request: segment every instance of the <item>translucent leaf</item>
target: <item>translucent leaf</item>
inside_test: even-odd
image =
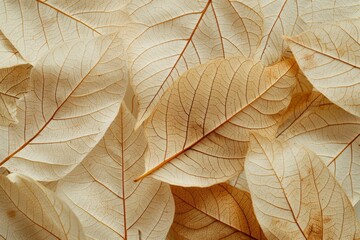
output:
[[[317,155],[307,149],[293,144],[283,143],[256,135],[251,137],[249,151],[245,163],[245,170],[256,216],[266,236],[273,239],[354,239],[357,221],[351,203],[331,173]]]
[[[18,65],[27,63],[25,61],[19,53],[12,45],[8,40],[3,34],[0,30],[0,69],[3,68],[9,68]]]
[[[331,103],[319,93],[314,93],[308,97],[308,99],[294,106],[290,111],[295,112],[280,126],[277,138],[284,141],[288,140],[304,146],[310,149],[318,155],[329,169],[334,175],[354,205],[360,200],[360,180],[359,176],[360,168],[360,149],[359,145],[360,127],[360,118],[352,115],[335,105]]]
[[[80,0],[75,2],[71,0],[37,0],[3,0],[1,4],[0,13],[0,29],[13,45],[28,62],[33,63],[49,51],[53,47],[62,42],[69,41],[81,38],[93,37],[103,33],[108,33],[116,31],[124,23],[127,18],[127,13],[124,12],[123,8],[127,1],[105,0],[95,1]]]
[[[31,73],[31,79],[35,85],[35,89],[26,95],[22,106],[23,114],[19,114],[19,126],[7,129],[8,133],[5,140],[0,142],[2,148],[7,150],[1,154],[4,159],[0,162],[12,171],[26,174],[37,180],[48,181],[57,180],[68,173],[85,157],[101,138],[112,121],[116,116],[127,86],[127,74],[126,63],[123,59],[123,49],[120,38],[113,34],[95,38],[90,40],[81,40],[65,43],[52,50],[37,63]]]
[[[295,82],[296,64],[291,60],[284,61],[265,69],[261,63],[239,57],[213,61],[190,70],[180,77],[164,95],[147,123],[146,131],[149,141],[150,154],[146,158],[146,171],[141,177],[149,175],[166,182],[177,185],[190,186],[207,186],[217,183],[226,181],[242,171],[243,161],[246,153],[249,134],[250,129],[272,132],[277,123],[276,114],[283,110],[289,102]]]
[[[134,132],[135,119],[123,103],[121,110],[101,141],[90,153],[82,163],[63,179],[59,181],[56,192],[71,206],[83,224],[87,236],[92,239],[164,239],[172,223],[174,212],[174,206],[172,194],[168,185],[157,180],[148,178],[136,183],[132,180],[144,170],[144,154],[147,148],[147,144],[142,126]]]
[[[307,0],[302,0],[299,6],[299,10],[301,13],[301,18],[310,26],[318,26],[325,23],[330,23],[334,22],[335,23],[341,21],[348,20],[353,19],[351,20],[360,19],[360,5],[358,0],[348,0],[344,1],[332,0],[323,0],[319,1]]]
[[[0,175],[0,238],[9,240],[22,239],[46,239],[50,240],[54,239],[82,240],[86,239],[81,225],[78,219],[68,206],[53,193],[33,180],[27,177],[15,174],[11,174],[7,176]]]
[[[301,34],[301,35],[287,39],[291,49],[300,67],[309,80],[317,90],[324,94],[327,98],[351,113],[360,116],[360,83],[360,48],[359,39],[360,41],[359,27],[360,21],[353,22],[349,22],[338,25],[327,25],[320,28],[314,28]]]
[[[300,3],[296,0],[274,0],[272,1],[264,0],[259,1],[261,7],[260,11],[263,13],[264,19],[263,33],[261,42],[255,54],[255,59],[261,59],[265,65],[270,65],[280,60],[285,53],[288,47],[282,37],[286,35],[290,36],[299,34],[306,29],[306,25],[300,17],[299,7]],[[301,4],[306,4],[302,2]]]
[[[242,55],[247,57],[252,56],[260,40],[262,32],[262,18],[260,14],[239,0],[196,1],[180,0],[156,0],[152,1],[132,1],[127,8],[130,18],[130,23],[125,30],[131,71],[132,84],[135,91],[139,96],[139,112],[138,117],[139,125],[148,117],[163,94],[182,73],[194,66],[212,59]]]
[[[206,188],[192,188],[172,187],[176,206],[176,210],[174,222],[171,228],[170,235],[174,235],[176,239],[228,239],[266,239],[258,223],[254,214],[251,199],[249,193],[241,191],[227,184],[221,184]]]
[[[31,67],[28,65],[20,65],[15,67],[0,69],[0,125],[16,124],[18,121],[16,117],[17,109],[17,100],[22,97],[22,95],[32,88],[29,82],[29,78]]]

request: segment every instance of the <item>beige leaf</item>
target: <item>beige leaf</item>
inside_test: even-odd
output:
[[[19,53],[12,45],[8,40],[3,34],[0,30],[0,69],[3,68],[9,68],[18,65],[27,63],[25,61]]]
[[[120,38],[115,33],[88,40],[81,40],[65,43],[52,50],[37,63],[31,73],[31,78],[35,85],[35,90],[25,96],[25,111],[20,121],[22,128],[18,126],[8,129],[9,133],[7,141],[1,141],[0,145],[7,145],[6,154],[0,164],[6,163],[5,166],[12,171],[26,174],[37,180],[46,181],[57,180],[71,171],[89,152],[101,138],[112,121],[116,116],[126,88],[127,82],[126,62],[122,59],[124,54]]]
[[[246,177],[245,172],[241,172],[239,175],[232,179],[230,179],[228,183],[232,186],[233,186],[242,191],[250,192],[249,191],[247,180]]]
[[[16,117],[17,107],[17,100],[25,93],[31,88],[29,81],[30,69],[32,68],[28,65],[20,65],[15,67],[0,69],[0,125],[16,124],[18,121]]]
[[[275,0],[271,1],[261,0],[259,2],[264,18],[264,28],[261,42],[255,54],[255,59],[261,59],[265,65],[270,65],[280,60],[288,47],[282,37],[286,35],[290,36],[299,34],[307,28],[305,23],[300,19],[299,4],[297,0]],[[305,4],[302,1],[301,4]]]
[[[172,187],[176,206],[175,218],[171,230],[170,234],[176,236],[175,239],[206,239],[210,240],[225,239],[266,239],[256,219],[249,193],[241,191],[227,184],[221,184],[206,188],[192,188]]]
[[[171,184],[186,186],[207,186],[226,181],[241,172],[246,151],[250,129],[268,131],[272,131],[277,122],[274,115],[287,107],[295,81],[296,66],[294,61],[287,60],[266,68],[260,63],[240,57],[240,58],[221,59],[193,68],[180,77],[163,96],[154,112],[147,123],[146,131],[149,141],[150,152],[146,159],[146,171],[141,177],[152,174],[153,177]]]
[[[324,94],[327,98],[351,113],[360,116],[360,47],[359,40],[360,42],[359,27],[360,21],[353,22],[349,22],[338,25],[327,25],[320,28],[314,28],[301,34],[301,35],[287,39],[291,49],[300,67],[307,77],[317,90]]]
[[[300,103],[289,110],[294,113],[280,126],[277,138],[284,141],[288,140],[304,146],[310,149],[318,155],[336,178],[354,205],[360,200],[360,154],[359,140],[360,132],[360,118],[354,116],[335,105],[331,103],[319,93],[315,93],[309,96],[307,100]]]
[[[96,36],[102,33],[108,33],[116,31],[124,22],[127,17],[127,13],[124,13],[122,9],[127,1],[105,0],[100,0],[95,2],[83,0],[76,1],[68,0],[3,0],[1,4],[0,13],[0,28],[4,34],[27,61],[33,63],[45,54],[50,49],[62,42],[83,38]]]
[[[215,1],[209,0],[194,1],[182,0],[156,0],[152,1],[132,1],[128,8],[131,23],[125,31],[128,44],[128,52],[131,71],[132,84],[139,97],[139,113],[138,117],[139,125],[149,116],[163,94],[181,74],[195,65],[202,64],[211,59],[242,55],[248,57],[252,55],[260,40],[262,32],[262,17],[250,7],[239,0],[219,0]]]
[[[78,219],[68,206],[53,193],[33,180],[27,177],[15,174],[11,174],[5,177],[0,175],[0,238],[9,240],[28,239],[45,239],[49,240],[54,239],[81,240],[86,239],[81,225]]]
[[[252,135],[250,142],[250,149],[245,162],[245,170],[256,216],[266,236],[276,239],[353,239],[355,235],[356,217],[351,203],[333,176],[317,155],[305,148],[293,144],[270,140],[259,135]]]
[[[301,13],[301,18],[310,26],[318,26],[324,23],[329,23],[342,21],[347,20],[354,20],[360,18],[360,5],[358,0],[348,0],[344,1],[332,0],[323,0],[319,1],[307,0],[301,0],[301,4],[299,4],[299,10]]]
[[[142,126],[134,132],[135,119],[123,104],[118,116],[111,125],[104,137],[80,165],[66,177],[58,182],[57,192],[73,209],[83,224],[88,239],[164,239],[172,223],[174,212],[174,206],[172,194],[168,185],[157,180],[148,178],[136,183],[132,180],[144,171],[144,153],[148,147]]]

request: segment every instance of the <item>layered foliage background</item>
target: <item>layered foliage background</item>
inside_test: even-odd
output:
[[[278,0],[165,0],[0,0],[0,239],[309,239],[360,239],[360,230],[354,207],[360,199],[360,3],[356,0],[343,1],[327,0]]]

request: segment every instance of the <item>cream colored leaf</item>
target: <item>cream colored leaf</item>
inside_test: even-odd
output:
[[[146,171],[141,177],[149,175],[171,184],[186,186],[207,186],[226,181],[242,171],[244,158],[246,153],[249,134],[250,129],[257,130],[272,131],[277,122],[274,115],[283,110],[289,102],[295,82],[296,65],[294,61],[287,60],[270,67],[265,68],[261,63],[239,57],[216,60],[189,70],[178,79],[164,95],[147,123],[146,131],[149,141],[150,152],[146,159]]]
[[[4,34],[25,59],[31,63],[33,63],[45,54],[52,48],[61,42],[73,40],[80,38],[94,37],[102,33],[109,33],[117,30],[127,18],[127,14],[122,9],[127,1],[106,0],[92,1],[81,0],[77,1],[67,0],[3,0],[0,4],[0,28]]]
[[[132,84],[139,98],[139,112],[138,117],[139,125],[149,116],[163,94],[181,74],[193,66],[204,63],[212,59],[242,55],[248,57],[252,55],[260,40],[262,32],[262,17],[250,7],[239,0],[203,0],[199,1],[179,0],[156,0],[152,1],[132,1],[128,8],[131,23],[125,31],[128,44],[128,52],[131,71]]]
[[[31,67],[28,65],[20,65],[15,67],[0,69],[0,125],[16,124],[18,121],[16,117],[17,107],[17,100],[22,97],[22,95],[28,91],[31,87],[29,83],[29,78]]]
[[[1,163],[12,171],[26,174],[37,180],[46,181],[54,181],[66,175],[85,157],[101,138],[117,114],[127,85],[127,72],[126,63],[123,57],[124,53],[120,38],[114,34],[101,36],[90,40],[81,40],[65,43],[52,50],[37,63],[31,73],[31,78],[35,85],[35,90],[25,96],[23,112],[20,126],[10,128],[7,141],[0,141],[1,145],[7,145],[5,155]]]
[[[3,34],[0,30],[0,69],[3,68],[9,68],[18,65],[27,63],[25,61],[19,53],[12,45],[8,40]]]
[[[249,191],[248,185],[246,177],[245,172],[241,172],[239,175],[229,181],[229,183],[230,185],[235,187],[240,190],[243,191],[249,192]]]
[[[225,239],[266,239],[257,221],[254,213],[251,199],[249,193],[241,191],[227,184],[221,184],[206,188],[192,188],[172,187],[172,191],[175,199],[176,209],[174,222],[171,228],[171,234],[175,236],[175,239],[206,239],[210,240]]]
[[[290,111],[295,112],[295,115],[289,114],[292,115],[280,126],[278,134],[278,139],[284,141],[290,141],[306,147],[310,149],[318,155],[336,178],[354,205],[360,200],[360,149],[359,145],[360,127],[360,118],[350,114],[329,101],[319,93],[315,93],[307,98],[307,100],[295,106]]]
[[[325,23],[330,23],[334,22],[335,23],[340,21],[349,20],[355,20],[360,18],[360,5],[358,0],[323,0],[319,1],[307,0],[301,0],[299,6],[299,10],[301,13],[301,18],[310,26],[318,26]]]
[[[353,239],[356,231],[356,217],[351,203],[333,176],[317,155],[303,147],[262,137],[258,135],[252,135],[250,142],[250,147],[245,163],[245,170],[256,216],[266,236],[273,239]]]
[[[327,98],[351,113],[360,116],[360,45],[359,43],[360,39],[359,28],[360,20],[353,23],[349,22],[339,25],[327,25],[320,28],[314,28],[309,31],[305,32],[298,36],[287,39],[291,49],[300,67],[309,80],[317,90],[324,94]]]
[[[66,177],[58,182],[57,192],[73,209],[83,224],[88,239],[164,239],[172,223],[174,212],[174,203],[170,188],[167,184],[154,179],[148,178],[136,183],[132,180],[144,171],[144,154],[147,148],[147,144],[142,126],[134,132],[135,119],[123,103],[118,116],[111,125],[104,137],[80,165]]]
[[[68,206],[52,192],[48,190],[40,184],[27,177],[15,174],[11,174],[7,176],[0,176],[0,237],[7,240],[32,239],[45,239],[50,240],[54,239],[75,240],[86,240],[81,224],[78,219]]]
[[[259,2],[264,18],[264,28],[261,42],[255,54],[255,59],[261,59],[265,65],[270,65],[280,60],[288,47],[282,37],[286,35],[290,36],[299,34],[307,28],[305,23],[300,19],[299,5],[304,3],[300,3],[296,0],[274,0],[270,1],[266,0],[260,0]]]

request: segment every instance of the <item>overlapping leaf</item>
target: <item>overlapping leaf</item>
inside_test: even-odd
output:
[[[78,219],[68,206],[53,193],[30,178],[15,174],[11,174],[7,176],[0,175],[0,238],[9,240],[22,239],[57,239],[82,240],[86,239],[81,225]]]
[[[206,188],[192,188],[172,187],[173,192],[176,205],[176,210],[174,222],[171,228],[170,234],[174,235],[174,239],[207,239],[211,240],[220,239],[266,239],[255,217],[249,193],[241,191],[227,184],[221,184]]]
[[[307,31],[296,37],[288,38],[288,42],[293,52],[300,67],[316,89],[323,93],[326,97],[351,113],[360,116],[360,42],[359,27],[360,21],[342,23],[339,25],[328,25]]]
[[[127,1],[104,0],[93,2],[82,0],[76,2],[69,0],[5,0],[1,2],[0,11],[0,29],[13,45],[28,62],[33,63],[49,51],[53,47],[62,42],[83,38],[93,37],[105,33],[110,33],[116,31],[126,22],[127,14],[123,9]]]
[[[280,126],[278,134],[278,139],[282,141],[291,141],[309,148],[319,156],[334,175],[354,205],[360,200],[360,181],[359,177],[360,169],[359,147],[360,123],[360,118],[354,116],[335,105],[331,103],[319,93],[315,93],[309,96],[307,100],[295,105],[291,108],[285,122]]]
[[[249,130],[271,129],[278,123],[274,115],[286,108],[290,99],[292,90],[295,84],[296,67],[294,61],[286,60],[265,69],[261,63],[239,57],[222,60],[216,60],[192,69],[179,78],[163,97],[147,123],[146,131],[149,141],[150,154],[147,156],[146,171],[142,177],[149,175],[172,184],[187,186],[206,186],[225,181],[242,171],[243,161],[246,154]]]
[[[132,180],[138,175],[142,173],[144,168],[144,154],[147,148],[147,144],[142,126],[134,132],[135,119],[123,104],[121,110],[101,141],[78,167],[58,183],[57,192],[74,210],[83,224],[87,236],[91,239],[164,239],[172,223],[174,211],[174,204],[170,189],[168,185],[157,180],[148,178],[136,183]]]
[[[40,61],[36,65],[32,71],[31,78],[35,85],[35,89],[26,95],[23,105],[22,119],[18,125],[7,129],[8,132],[0,143],[5,151],[1,152],[2,164],[12,171],[28,175],[38,180],[47,181],[56,180],[64,176],[69,172],[85,157],[101,138],[116,115],[125,92],[127,83],[127,77],[126,64],[121,40],[116,34],[112,34],[91,39],[65,43],[52,50]]]
[[[22,97],[22,95],[32,88],[29,82],[29,78],[31,66],[27,65],[20,65],[15,67],[0,69],[0,125],[16,124],[18,121],[16,117],[17,107],[17,100]]]
[[[360,15],[360,5],[358,0],[348,0],[344,1],[330,0],[315,1],[311,0],[302,0],[298,6],[301,13],[301,18],[306,22],[308,26],[318,26],[325,23],[336,23],[340,21],[350,20],[354,20],[359,19]]]
[[[263,14],[264,18],[264,28],[261,42],[255,54],[255,59],[261,59],[265,65],[269,65],[279,61],[289,46],[283,41],[283,35],[287,35],[290,36],[299,34],[306,29],[306,25],[300,17],[299,6],[298,0],[288,0],[272,1],[260,0],[260,10]],[[303,5],[309,5],[309,3],[304,1]]]
[[[356,217],[351,203],[333,176],[317,155],[306,149],[293,144],[283,143],[256,135],[251,137],[250,149],[245,164],[245,170],[256,216],[266,236],[273,239],[354,239],[356,231]]]
[[[24,64],[26,63],[25,61],[19,53],[12,45],[8,40],[3,34],[0,30],[0,69],[3,68],[8,68],[13,67],[20,64]]]
[[[230,57],[236,55],[251,56],[259,43],[262,32],[262,16],[240,0],[209,0],[205,1],[171,0],[165,2],[161,0],[153,1],[132,1],[127,8],[130,18],[130,23],[126,29],[128,45],[128,52],[133,86],[139,98],[139,113],[138,118],[139,124],[149,116],[162,95],[182,73],[194,66],[219,57]]]

